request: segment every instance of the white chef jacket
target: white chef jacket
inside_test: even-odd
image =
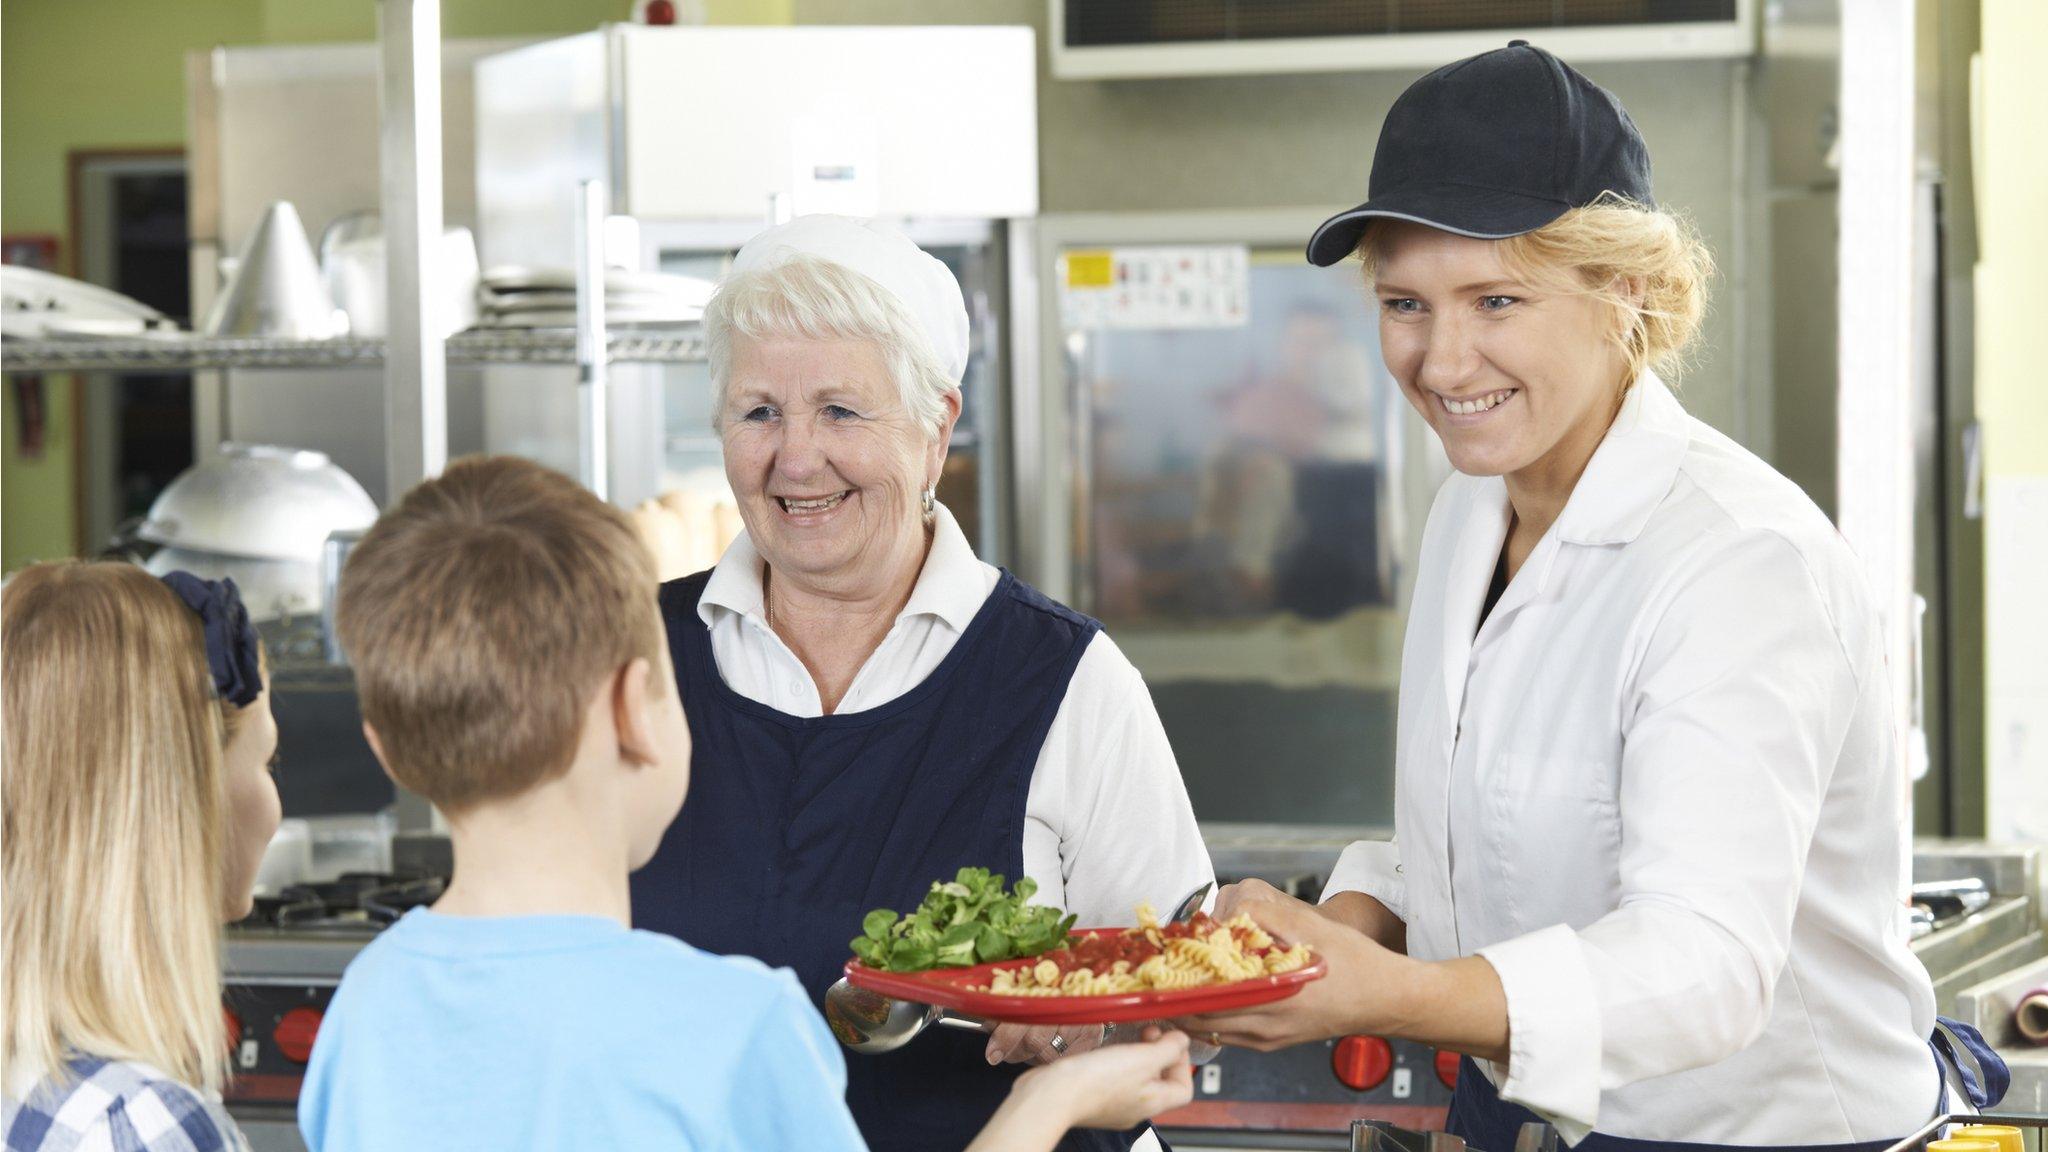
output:
[[[1661,381],[1648,375],[1637,384],[1554,525],[1538,543],[1482,625],[1477,620],[1513,514],[1502,478],[1453,475],[1429,514],[1404,649],[1398,722],[1395,842],[1352,844],[1326,890],[1372,894],[1406,922],[1408,953],[1426,961],[1481,954],[1495,967],[1506,992],[1511,1038],[1508,1065],[1480,1063],[1503,1097],[1544,1115],[1572,1142],[1592,1131],[1635,1139],[1731,1144],[1818,1144],[1900,1138],[1933,1117],[1941,1084],[1926,1041],[1935,1020],[1930,978],[1907,947],[1905,797],[1876,614],[1849,547],[1801,490],[1729,439],[1688,415]]]
[[[1132,925],[1136,904],[1147,901],[1164,916],[1194,887],[1213,879],[1213,870],[1170,746],[1141,675],[1105,633],[1098,632],[1081,657],[1037,759],[1027,794],[1022,847],[1024,872],[1039,885],[1035,902],[1066,908],[1085,926]],[[936,507],[932,545],[911,596],[882,642],[863,665],[836,711],[845,714],[877,708],[917,686],[943,661],[999,582],[999,570],[979,561],[951,513],[942,504]],[[809,671],[765,621],[761,556],[742,532],[717,563],[698,603],[720,676],[738,694],[791,716],[822,716],[822,700]]]

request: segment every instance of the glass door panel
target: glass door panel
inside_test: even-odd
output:
[[[1076,595],[1145,674],[1202,820],[1254,823],[1391,825],[1396,689],[1414,559],[1429,503],[1449,468],[1432,434],[1405,401],[1380,360],[1376,316],[1353,267],[1314,268],[1292,247],[1250,253],[1248,312],[1241,325],[1187,328],[1093,327],[1066,332],[1065,345],[1080,425]]]

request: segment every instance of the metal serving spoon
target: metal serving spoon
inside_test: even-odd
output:
[[[941,1007],[892,998],[854,986],[842,977],[827,990],[824,1009],[829,1028],[845,1047],[864,1054],[882,1054],[901,1047],[934,1024],[986,1033],[992,1029],[987,1021],[952,1013]]]
[[[1201,907],[1215,887],[1215,883],[1209,880],[1193,890],[1183,899],[1166,922],[1171,923],[1182,923],[1190,920]]]
[[[941,1007],[892,998],[853,986],[843,976],[828,989],[823,1007],[829,1028],[845,1047],[864,1054],[880,1054],[902,1047],[930,1026],[939,1025],[984,1033],[993,1030],[989,1021],[954,1013]],[[1196,888],[1181,901],[1169,922],[1181,922],[1192,918],[1214,887],[1213,880]]]

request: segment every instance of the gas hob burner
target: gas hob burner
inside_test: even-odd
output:
[[[251,913],[233,926],[240,931],[371,935],[397,920],[412,908],[430,904],[445,890],[444,878],[415,873],[350,872],[328,882],[291,885],[275,895],[258,896]]]

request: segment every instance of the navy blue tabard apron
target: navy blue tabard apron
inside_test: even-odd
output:
[[[842,972],[866,911],[883,906],[905,913],[918,905],[935,879],[950,879],[961,866],[986,867],[1014,881],[1023,875],[1023,823],[1029,780],[1071,677],[1099,624],[1054,602],[1006,573],[942,664],[910,692],[871,710],[810,718],[793,717],[737,694],[720,677],[698,606],[709,572],[665,584],[660,602],[694,747],[689,795],[653,860],[632,877],[634,926],[676,936],[711,953],[746,955],[793,969],[815,1006]],[[1022,1066],[986,1064],[984,1035],[934,1027],[901,1049],[874,1057],[847,1052],[848,1107],[875,1152],[960,1152],[1001,1104]],[[1129,1133],[1071,1132],[1061,1152],[1123,1152],[1140,1129]]]
[[[1541,1122],[1541,1118],[1526,1108],[1503,1100],[1491,1082],[1469,1057],[1462,1058],[1446,1131],[1464,1139],[1468,1146],[1488,1152],[1511,1152],[1523,1123]],[[1946,1073],[1953,1068],[1971,1102],[1978,1110],[1994,1106],[2005,1094],[2011,1078],[2007,1066],[1973,1026],[1941,1017],[1930,1043],[1941,1084],[1936,1109],[1937,1115],[1950,1111]],[[1572,1152],[1882,1152],[1907,1135],[1869,1142],[1803,1146],[1733,1146],[1620,1138],[1594,1132],[1572,1148]],[[1976,1070],[1955,1050],[1958,1041],[1976,1063]]]

